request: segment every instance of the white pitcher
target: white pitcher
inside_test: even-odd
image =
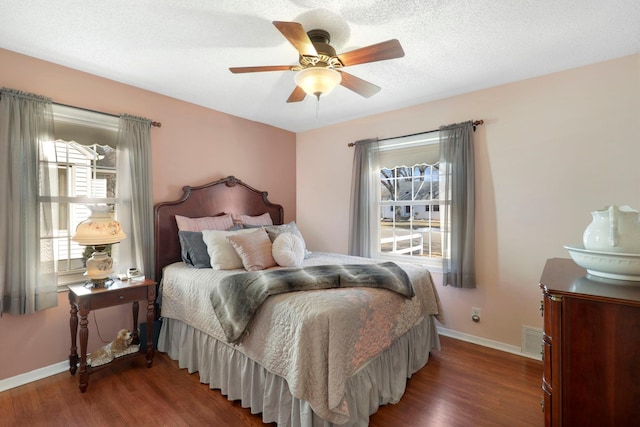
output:
[[[595,251],[604,252],[626,253],[640,254],[640,212],[628,206],[619,206],[611,205],[602,210],[592,211],[593,220],[585,230],[583,236],[584,249]]]

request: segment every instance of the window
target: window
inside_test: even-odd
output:
[[[440,207],[444,202],[439,191],[442,178],[439,168],[439,148],[438,131],[411,137],[398,138],[380,143],[380,155],[379,205],[375,207],[380,212],[377,245],[372,252],[378,257],[397,257],[404,261],[411,260],[429,263],[439,267],[442,256],[442,231],[440,225]]]
[[[51,203],[53,207],[53,235],[41,235],[41,239],[52,239],[57,264],[58,282],[60,286],[84,281],[85,261],[91,254],[92,248],[82,246],[70,240],[78,224],[90,216],[90,211],[87,205],[98,204],[107,204],[115,214],[116,188],[116,146],[118,130],[118,118],[73,108],[54,105],[55,140],[45,143],[45,148],[47,161],[41,166],[49,168],[51,195],[46,197],[41,194],[41,203]]]

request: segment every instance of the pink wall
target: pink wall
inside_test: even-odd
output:
[[[152,128],[153,195],[155,202],[179,199],[182,194],[181,188],[185,185],[201,185],[229,175],[234,175],[255,188],[268,191],[270,201],[284,205],[285,221],[295,220],[296,193],[295,164],[295,133],[232,116],[102,78],[0,49],[0,86],[21,90],[51,97],[55,102],[117,114],[126,113],[145,117],[162,123],[162,128]],[[69,309],[66,292],[59,294],[59,307],[28,316],[13,317],[6,315],[0,319],[0,380],[67,360],[69,350]],[[119,328],[131,326],[129,305],[95,312],[104,340],[111,340]],[[101,345],[91,318],[89,350]]]
[[[369,137],[391,137],[434,129],[441,125],[473,119],[484,119],[485,125],[479,127],[475,135],[476,153],[477,210],[476,227],[478,286],[474,291],[438,286],[445,313],[445,327],[459,333],[520,348],[522,326],[542,327],[539,306],[541,295],[538,282],[545,260],[552,257],[569,257],[563,245],[581,242],[582,232],[591,220],[590,211],[612,204],[627,204],[640,209],[640,54],[619,59],[406,108],[297,135],[297,221],[310,249],[346,253],[348,246],[349,205],[353,150],[346,143]],[[482,321],[476,324],[471,321],[471,307],[482,308]]]

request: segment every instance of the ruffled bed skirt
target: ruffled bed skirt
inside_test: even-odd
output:
[[[157,348],[179,362],[180,368],[186,368],[190,373],[199,372],[201,382],[209,385],[211,389],[218,389],[230,400],[240,400],[243,407],[250,408],[253,414],[262,413],[262,418],[265,423],[276,422],[278,426],[297,427],[324,427],[335,426],[314,413],[308,402],[292,396],[285,379],[268,371],[236,349],[178,320],[164,317]],[[397,403],[405,392],[407,378],[427,364],[430,349],[441,349],[434,320],[429,316],[396,341],[391,347],[369,362],[346,382],[346,398],[351,416],[350,421],[340,426],[367,426],[370,415],[376,412],[379,406],[389,403]]]

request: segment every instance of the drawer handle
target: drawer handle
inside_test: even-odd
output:
[[[122,296],[121,294],[119,297],[118,295],[118,300],[123,300],[124,298],[123,294]]]

